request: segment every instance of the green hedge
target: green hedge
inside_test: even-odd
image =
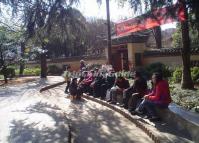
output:
[[[172,86],[171,93],[173,102],[189,110],[196,111],[194,112],[199,112],[198,108],[199,106],[199,89],[195,90],[187,90],[181,89],[181,88],[180,84],[173,84]]]
[[[25,68],[23,74],[24,75],[30,75],[39,76],[41,72],[41,69],[37,67],[33,67],[35,68]],[[14,71],[17,72],[15,73],[19,74],[19,69],[18,69]]]
[[[164,77],[166,78],[171,77],[172,73],[172,70],[168,67],[165,65],[159,62],[155,63],[153,63],[143,68],[141,72],[144,72],[142,73],[146,75],[145,76],[149,79],[150,79],[153,73],[156,72],[162,72],[163,76]]]
[[[173,71],[173,75],[171,79],[174,83],[180,83],[182,78],[182,68],[176,68],[174,72]],[[193,80],[194,83],[199,83],[199,67],[194,67],[192,68],[191,69],[191,76]]]
[[[48,68],[48,74],[53,75],[61,75],[63,73],[63,69],[58,67],[59,66],[53,65],[49,65]]]
[[[199,83],[199,67],[193,67],[191,70],[191,75],[194,83]]]

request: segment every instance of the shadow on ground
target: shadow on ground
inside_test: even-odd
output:
[[[27,119],[19,120],[13,120],[11,124],[10,129],[11,129],[9,137],[7,138],[8,142],[15,143],[25,143],[29,142],[36,143],[64,143],[68,142],[69,131],[69,127],[68,120],[64,114],[60,112],[60,110],[57,106],[53,106],[47,103],[45,103],[39,102],[34,105],[30,106],[24,110],[19,112],[24,112],[24,113],[29,115],[30,119],[32,114],[45,114],[49,116],[54,124],[53,126],[49,126],[43,125],[42,126],[41,122],[46,122],[42,118],[40,123],[40,121],[31,122]]]
[[[75,102],[69,107],[73,109],[73,111],[69,115],[71,121],[72,129],[74,133],[74,142],[77,143],[108,143],[112,142],[117,143],[122,143],[120,142],[127,143],[148,142],[152,142],[142,131],[137,128],[129,121],[123,117],[118,115],[111,110],[100,105],[96,104],[86,104],[87,102],[85,101],[83,102]]]

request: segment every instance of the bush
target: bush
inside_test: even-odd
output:
[[[100,69],[102,65],[100,64],[88,64],[87,67],[88,70],[91,70],[96,68]]]
[[[199,102],[198,103],[199,99],[199,90],[187,90],[181,89],[180,85],[179,84],[175,84],[174,86],[173,84],[173,89],[169,91],[171,91],[172,99],[173,102],[189,110],[195,111],[198,112]]]
[[[172,80],[174,83],[180,83],[182,78],[182,68],[176,68],[174,72],[173,71]]]
[[[153,63],[145,67],[144,69],[146,72],[145,73],[147,78],[150,78],[154,72],[162,72],[164,78],[165,77],[166,78],[171,76],[172,75],[172,71],[165,65],[159,62],[155,63]]]
[[[6,74],[8,78],[12,78],[15,77],[15,69],[12,67],[8,67],[6,68],[1,70],[0,73],[1,74],[3,75]]]
[[[172,81],[175,83],[180,83],[182,78],[182,68],[176,68],[177,69],[173,72]],[[191,76],[194,83],[199,83],[199,67],[195,67],[191,68]]]
[[[55,65],[49,65],[48,68],[48,74],[53,75],[61,75],[63,72],[63,70]]]
[[[193,67],[191,70],[191,75],[194,83],[199,83],[199,67]]]
[[[39,76],[40,75],[41,69],[39,68],[26,68],[25,70],[24,68],[24,73],[22,74],[27,75],[32,75]]]

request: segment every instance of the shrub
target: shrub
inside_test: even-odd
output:
[[[15,77],[15,69],[12,67],[8,67],[6,68],[1,70],[0,73],[1,74],[3,75],[6,74],[8,78],[12,78]]]
[[[39,76],[40,75],[41,69],[39,68],[26,68],[25,70],[24,68],[24,73],[22,74],[27,75],[32,75]]]
[[[63,70],[55,65],[49,65],[48,68],[48,74],[53,75],[61,75],[63,72]]]
[[[166,78],[171,76],[172,75],[172,71],[165,65],[159,62],[155,63],[153,63],[149,65],[144,68],[145,72],[147,78],[150,78],[154,72],[162,72],[164,78],[165,76]]]
[[[174,83],[180,83],[182,78],[182,68],[176,68],[174,72],[173,71],[172,80]]]
[[[88,64],[87,67],[88,71],[89,70],[97,68],[100,69],[102,65],[100,64]]]
[[[172,81],[175,83],[180,83],[182,78],[182,68],[176,68],[174,72],[173,71]],[[194,83],[199,83],[199,67],[194,67],[192,68],[191,69],[191,76],[193,80]]]
[[[179,84],[175,84],[174,86],[173,84],[173,89],[171,90],[172,100],[175,103],[189,110],[195,111],[198,112],[198,108],[196,107],[199,107],[199,90],[189,90],[181,89],[180,85]]]
[[[193,67],[191,70],[191,75],[194,83],[199,83],[199,67]]]

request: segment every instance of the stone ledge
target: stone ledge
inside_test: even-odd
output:
[[[133,116],[126,110],[121,108],[114,105],[109,104],[106,102],[102,100],[94,98],[90,96],[88,96],[84,94],[83,97],[84,98],[88,99],[103,105],[110,108],[115,111],[119,113],[132,122],[138,127],[144,131],[155,143],[169,143],[173,142],[169,140],[168,137],[165,136],[161,134],[158,130],[153,128],[153,126],[151,126],[149,122],[142,118],[138,116]],[[44,87],[41,90],[40,88],[40,92],[42,92],[46,90],[50,89],[63,84],[65,83],[65,81]],[[198,135],[198,132],[195,132],[195,135]],[[169,111],[168,109],[167,113]],[[72,136],[71,137],[72,139]]]
[[[166,141],[167,139],[161,136],[158,135],[160,134],[157,134],[146,126],[143,120],[138,116],[132,116],[128,111],[124,110],[123,110],[119,107],[109,104],[106,102],[102,100],[94,98],[90,96],[88,96],[84,94],[83,97],[84,98],[88,99],[103,105],[119,113],[132,122],[139,128],[143,130],[155,143],[168,142]]]
[[[65,81],[61,82],[60,82],[50,85],[46,86],[40,89],[40,93],[47,90],[55,87],[63,84],[67,82]]]
[[[191,136],[193,141],[198,142],[199,142],[199,135],[198,137],[199,131],[199,115],[196,113],[190,112],[185,110],[181,108],[177,105],[172,103],[169,107],[168,109],[157,109],[158,113],[164,121],[176,127],[181,131],[183,131],[187,133]]]

